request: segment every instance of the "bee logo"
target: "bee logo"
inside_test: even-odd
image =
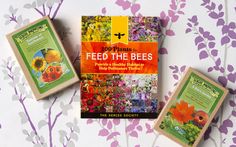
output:
[[[122,33],[116,33],[118,34],[113,34],[119,38],[117,39],[121,39],[121,37],[125,35],[124,33],[120,34]]]

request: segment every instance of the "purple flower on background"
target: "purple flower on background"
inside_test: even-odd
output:
[[[203,1],[202,6],[204,6],[208,11],[208,13],[209,17],[215,20],[216,20],[216,26],[221,28],[222,36],[221,41],[221,45],[225,45],[229,43],[230,43],[232,47],[236,47],[236,34],[235,30],[236,26],[235,22],[225,22],[229,20],[225,20],[224,17],[229,17],[225,15],[227,15],[228,14],[223,11],[223,5],[221,4],[220,3],[217,7],[216,3],[209,1]]]
[[[122,131],[117,129],[123,120],[125,126],[124,135],[126,139],[127,146],[129,146],[129,139],[132,138],[136,138],[136,140],[139,136],[139,132],[140,133],[145,130],[147,134],[151,133],[155,135],[155,138],[152,144],[154,146],[159,135],[155,132],[150,124],[154,121],[152,120],[149,121],[151,122],[146,122],[144,128],[141,124],[140,119],[87,119],[87,124],[92,124],[97,123],[101,128],[98,133],[98,136],[105,137],[107,141],[111,141],[111,142],[110,146],[113,147],[115,143],[115,146],[120,146],[118,139],[119,136],[122,135]],[[135,146],[140,146],[136,144]],[[146,127],[146,130],[145,129]]]
[[[72,96],[69,101],[67,105],[62,102],[60,104],[60,108],[61,110],[57,113],[54,116],[52,111],[58,99],[58,96],[55,96],[50,99],[50,97],[48,103],[45,102],[44,109],[47,109],[46,118],[39,121],[37,126],[35,125],[29,112],[29,110],[26,104],[27,100],[32,97],[32,95],[31,91],[24,87],[26,87],[26,83],[24,77],[23,80],[21,74],[19,74],[20,69],[19,68],[14,66],[15,62],[11,60],[11,57],[9,57],[6,62],[4,59],[3,62],[5,64],[1,65],[4,67],[3,71],[5,78],[9,80],[9,85],[13,88],[14,92],[12,96],[12,100],[15,101],[19,102],[20,106],[22,107],[22,111],[19,114],[21,121],[22,125],[27,123],[29,125],[29,129],[23,129],[23,134],[26,135],[26,140],[38,146],[47,146],[47,143],[50,147],[54,147],[53,132],[54,128],[58,121],[61,116],[65,116],[69,113],[68,112],[72,107],[71,105],[73,101],[75,101],[77,90],[74,91]],[[59,131],[62,139],[60,139],[61,144],[65,147],[70,146],[70,144],[74,144],[74,142],[78,140],[78,136],[79,130],[78,123],[76,119],[74,119],[74,122],[69,122],[66,124],[70,131],[69,136],[66,131],[62,130]],[[42,134],[41,136],[40,134],[40,130],[42,127],[46,127],[47,125],[48,131],[49,141],[47,142]],[[65,141],[65,138],[69,138],[67,139]]]
[[[140,4],[139,4],[135,2],[131,2],[127,0],[116,0],[116,2],[115,2],[118,6],[122,7],[123,11],[124,10],[130,9],[131,13],[135,16],[140,16],[141,14],[137,12],[139,11],[141,7]]]
[[[173,65],[168,67],[172,70],[172,74],[174,75],[172,75],[174,79],[175,80],[177,81],[174,83],[174,87],[175,86],[177,85],[179,81],[186,69],[186,65],[185,65],[178,67],[177,65]]]
[[[106,13],[106,7],[103,7],[102,10],[102,14],[105,15]]]
[[[87,124],[91,124],[95,122],[101,127],[100,132],[99,130],[98,136],[105,137],[107,141],[111,141],[110,147],[111,145],[111,147],[115,147],[119,146],[119,141],[118,143],[117,137],[121,135],[119,131],[116,131],[116,128],[119,124],[120,126],[120,119],[87,119]]]
[[[160,22],[161,31],[159,31],[159,48],[159,52],[161,55],[166,54],[168,54],[167,48],[163,45],[166,38],[167,37],[175,36],[175,34],[174,30],[171,29],[172,25],[178,21],[180,16],[183,15],[184,15],[183,9],[185,8],[186,4],[186,0],[171,0],[171,4],[169,6],[169,10],[167,12],[163,11],[162,10],[160,14],[160,18],[161,24]]]
[[[23,19],[22,15],[18,15],[16,14],[18,10],[16,7],[14,10],[13,6],[10,6],[9,9],[9,14],[5,14],[4,16],[5,20],[6,18],[5,25],[11,24],[9,23],[13,23],[17,24],[15,26],[16,29],[29,23],[29,19]]]
[[[188,19],[189,21],[187,24],[188,27],[187,28],[185,32],[188,33],[193,31],[196,36],[195,40],[195,44],[197,47],[199,51],[199,59],[201,60],[210,58],[210,59],[216,64],[208,68],[208,72],[212,72],[214,70],[219,72],[223,74],[223,75],[218,77],[218,81],[224,86],[227,86],[228,81],[235,83],[236,81],[236,74],[234,74],[234,70],[233,66],[229,64],[227,69],[226,68],[218,54],[218,50],[216,49],[215,42],[215,37],[208,31],[207,31],[203,29],[205,28],[197,26],[199,25],[197,16],[193,16],[193,17]],[[226,69],[227,71],[227,76],[225,76],[225,75]],[[225,42],[224,36],[223,38],[224,42]]]
[[[232,127],[231,128],[233,127],[233,122],[229,119],[225,119],[227,120],[224,120],[222,125],[219,127],[219,131],[222,133],[227,134],[228,132],[228,128]]]
[[[32,3],[28,3],[24,5],[24,8],[29,9],[33,9],[42,16],[48,16],[52,19],[55,19],[56,16],[64,1],[64,0],[53,1],[53,0],[48,1],[44,0],[38,0],[36,4],[36,1],[35,1]]]
[[[236,46],[235,43],[236,36],[235,29],[236,27],[235,22],[228,22],[227,1],[225,4],[226,8],[224,9],[222,4],[217,4],[209,0],[203,0],[202,6],[206,8],[208,16],[216,22],[216,28],[220,28],[222,35],[220,39],[221,47],[225,49],[220,49],[216,47],[216,41],[215,43],[216,38],[210,32],[205,30],[203,27],[199,26],[198,17],[195,15],[188,19],[187,27],[185,33],[193,32],[196,36],[194,42],[199,52],[199,60],[209,60],[213,61],[213,66],[208,67],[207,71],[212,72],[214,71],[219,73],[217,79],[224,87],[228,87],[231,94],[236,94],[236,89],[229,88],[230,83],[236,84],[236,73],[234,67],[230,64],[226,64],[227,58],[227,50],[232,47]],[[207,130],[204,136],[205,141],[210,138],[216,144],[215,139],[211,138],[211,133],[214,127],[219,131],[220,137],[220,141],[221,147],[224,142],[223,134],[228,134],[228,130],[234,126],[233,122],[231,119],[236,116],[235,109],[235,96],[233,96],[233,100],[229,100],[229,106],[232,107],[232,113],[228,117],[224,118],[223,116],[224,108],[224,103],[221,108],[220,115],[213,119],[212,123]],[[224,51],[225,59],[220,55],[218,50]],[[226,10],[226,12],[222,11]]]
[[[236,131],[235,131],[232,133],[233,137],[232,139],[234,144],[229,147],[235,147],[236,145],[235,146],[236,142]]]

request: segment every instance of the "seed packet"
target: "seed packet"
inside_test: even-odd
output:
[[[81,63],[81,117],[84,118],[156,118],[158,110],[158,93],[157,89],[158,77],[158,45],[157,41],[158,37],[158,27],[159,19],[156,17],[139,17],[117,16],[82,16],[82,40]]]
[[[49,17],[46,16],[30,24],[7,35],[8,40],[20,65],[27,80],[37,100],[41,99],[66,87],[78,81],[77,75],[69,59],[59,38],[57,34]]]
[[[210,123],[226,96],[228,92],[228,90],[209,79],[205,76],[197,71],[191,68],[189,68],[182,80],[177,87],[171,98],[168,103],[162,111],[157,120],[154,128],[161,133],[165,135],[171,139],[184,146],[196,147]]]

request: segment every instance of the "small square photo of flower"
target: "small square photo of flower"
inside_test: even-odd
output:
[[[129,41],[148,41],[153,42],[158,41],[158,37],[159,23],[159,18],[157,17],[129,17]]]
[[[109,16],[83,16],[82,19],[82,41],[110,41],[111,39],[111,17]]]

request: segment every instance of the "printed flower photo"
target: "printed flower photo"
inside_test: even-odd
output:
[[[81,106],[82,112],[116,112],[147,113],[157,113],[157,107],[158,103],[157,94],[157,75],[129,75],[109,74],[103,75],[105,74],[82,74],[81,93]]]
[[[68,72],[69,72],[69,70],[63,62],[62,63],[63,59],[59,51],[54,49],[49,48],[47,49],[43,49],[35,53],[35,55],[34,55],[31,63],[32,71],[33,74],[36,78],[38,82],[40,87],[42,87],[47,83],[49,83],[55,81],[61,77],[64,74]]]
[[[107,16],[83,16],[82,19],[82,41],[110,41],[111,39],[111,17]]]
[[[147,41],[154,42],[158,41],[159,23],[159,18],[155,17],[129,17],[129,41]]]
[[[169,111],[162,122],[161,123],[160,128],[172,133],[173,134],[178,138],[185,141],[186,143],[190,145],[194,144],[195,141],[204,125],[206,124],[209,117],[207,113],[201,110],[195,110],[194,106],[189,104],[183,100],[180,100],[180,101],[173,105],[171,107]]]

